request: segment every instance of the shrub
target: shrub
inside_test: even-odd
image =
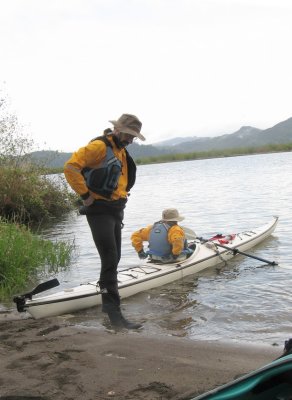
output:
[[[29,152],[33,146],[33,141],[23,134],[22,130],[15,115],[11,115],[7,110],[7,102],[3,97],[0,101],[0,217],[26,224],[31,223],[31,224],[44,222],[55,217],[59,217],[74,207],[78,197],[70,191],[64,179],[55,180],[50,176],[46,175],[47,171],[40,165],[36,165],[35,160],[32,160]]]
[[[56,181],[51,176],[41,175],[37,169],[17,168],[12,168],[5,166],[0,169],[0,216],[7,219],[21,223],[32,224],[44,222],[50,219],[61,216],[66,212],[70,211],[73,207],[76,199],[76,195],[70,192],[65,182],[60,180]]]

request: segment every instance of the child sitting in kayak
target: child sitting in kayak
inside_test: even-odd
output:
[[[182,261],[188,257],[195,250],[187,247],[188,246],[184,231],[182,227],[177,224],[184,219],[175,208],[170,208],[163,211],[161,220],[153,224],[134,232],[131,237],[132,245],[135,249],[140,259],[144,259],[150,256],[151,260],[165,263]],[[148,249],[145,253],[143,244],[144,240],[149,242]]]

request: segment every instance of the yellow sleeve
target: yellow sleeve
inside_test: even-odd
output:
[[[65,177],[69,184],[72,188],[77,194],[82,195],[88,192],[88,189],[85,183],[85,181],[81,172],[84,167],[92,168],[97,167],[100,163],[105,158],[106,154],[106,147],[105,143],[99,140],[93,141],[95,142],[90,142],[87,146],[80,148],[77,152],[73,153],[70,159],[65,163],[64,170]]]
[[[172,246],[172,251],[173,255],[178,255],[183,251],[184,247],[185,235],[183,229],[178,225],[174,225],[169,229],[168,234],[168,240],[169,242]]]
[[[143,228],[135,232],[131,235],[132,246],[135,248],[136,252],[141,252],[139,251],[143,250],[143,242],[145,241],[149,241],[150,232],[152,228],[152,225],[150,225],[145,228]]]

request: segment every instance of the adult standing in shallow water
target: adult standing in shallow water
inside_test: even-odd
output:
[[[101,269],[99,283],[102,295],[102,311],[108,314],[112,326],[119,328],[135,329],[140,328],[140,324],[130,322],[121,314],[117,277],[117,269],[121,254],[121,231],[123,223],[124,211],[130,190],[134,185],[136,177],[136,165],[125,148],[137,138],[144,141],[145,137],[141,133],[142,122],[133,114],[123,114],[119,119],[110,121],[114,128],[105,130],[102,136],[94,138],[89,144],[75,152],[65,165],[64,171],[66,179],[74,191],[79,194],[83,202],[81,213],[85,214],[91,230],[93,238],[101,260]]]

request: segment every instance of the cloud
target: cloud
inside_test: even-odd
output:
[[[242,125],[253,125],[263,129],[291,116],[289,94],[292,86],[290,40],[292,28],[289,18],[292,6],[289,1],[281,0],[212,0],[120,0],[66,0],[60,1],[50,0],[1,0],[0,43],[3,55],[0,67],[0,76],[6,85],[18,116],[28,127],[41,146],[44,140],[50,148],[72,151],[109,126],[108,120],[117,118],[124,112],[134,113],[143,121],[143,128],[149,143],[171,136],[210,135],[232,132]]]

